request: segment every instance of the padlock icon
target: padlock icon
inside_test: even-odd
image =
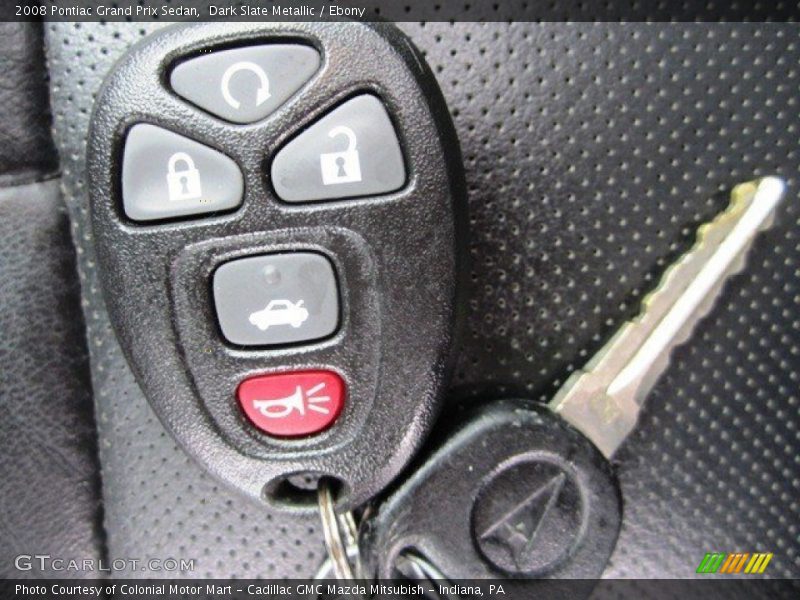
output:
[[[320,155],[320,165],[323,185],[332,185],[353,182],[358,182],[362,180],[359,154],[356,148],[357,138],[353,130],[345,126],[337,126],[329,131],[328,136],[332,138],[339,136],[345,136],[348,141],[347,150],[340,152],[324,153]]]
[[[177,201],[199,199],[202,195],[202,191],[199,171],[190,155],[184,152],[176,152],[170,156],[167,169],[168,197],[170,201]]]

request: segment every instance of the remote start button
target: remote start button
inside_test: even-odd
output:
[[[315,370],[259,376],[245,380],[238,386],[237,395],[241,408],[249,420],[260,430],[270,435],[281,437],[295,437],[315,434],[329,427],[336,419],[343,408],[345,391],[345,385],[340,376],[331,371]]]
[[[251,123],[267,117],[300,89],[318,69],[320,64],[320,55],[314,48],[298,44],[266,44],[212,52],[182,62],[173,69],[170,76],[170,85],[177,94],[205,110],[223,119],[236,123]]]

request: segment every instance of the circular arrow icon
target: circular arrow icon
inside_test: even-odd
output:
[[[231,78],[237,73],[241,71],[247,71],[251,72],[257,76],[259,80],[259,87],[256,93],[256,106],[258,106],[270,98],[269,85],[269,81],[266,72],[258,65],[249,61],[241,61],[233,64],[227,68],[222,77],[221,82],[221,89],[224,100],[235,109],[239,109],[242,103],[231,94],[230,85]]]

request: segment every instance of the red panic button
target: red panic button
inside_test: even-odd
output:
[[[237,389],[237,397],[243,411],[252,424],[262,431],[270,435],[282,437],[297,437],[319,433],[330,426],[340,414],[344,404],[345,386],[340,376],[331,371],[316,370],[284,373],[253,377],[242,382]]]

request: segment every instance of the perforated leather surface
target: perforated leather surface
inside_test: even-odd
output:
[[[726,192],[738,181],[773,173],[789,180],[789,199],[774,228],[757,243],[748,268],[726,287],[720,304],[675,357],[674,363],[651,396],[639,428],[618,456],[625,507],[622,534],[606,575],[689,577],[706,551],[774,551],[770,575],[800,577],[800,385],[800,253],[797,198],[800,28],[791,24],[568,25],[435,23],[402,25],[426,54],[449,103],[465,157],[469,190],[471,274],[467,328],[460,348],[452,396],[485,399],[509,394],[543,401],[628,318],[669,261],[690,245],[695,227],[727,203]],[[322,558],[317,518],[270,513],[235,496],[202,472],[169,438],[143,398],[123,358],[104,309],[93,258],[83,171],[86,134],[93,95],[115,58],[153,27],[145,24],[48,24],[47,30],[56,138],[63,162],[65,190],[78,246],[97,407],[109,553],[115,555],[197,557],[195,576],[310,576]]]

